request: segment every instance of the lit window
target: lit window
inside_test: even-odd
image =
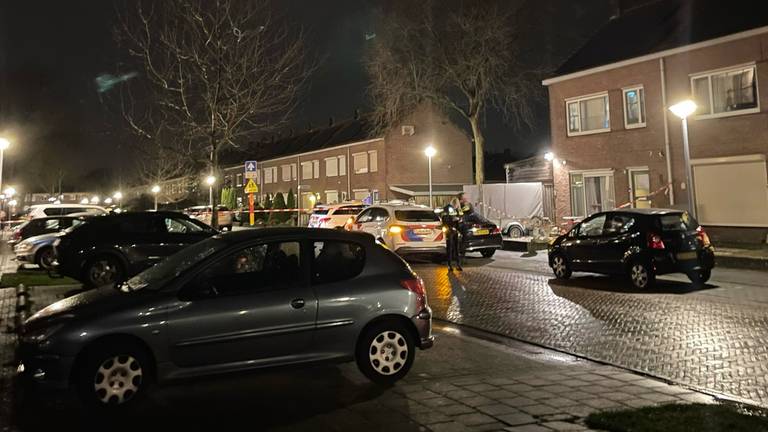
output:
[[[626,129],[642,127],[646,126],[644,89],[641,85],[640,87],[628,88],[623,90],[624,111],[625,119],[625,125]]]
[[[282,181],[290,181],[292,177],[291,175],[292,173],[292,169],[291,165],[283,165],[281,166],[282,176]]]
[[[334,177],[338,175],[338,157],[333,157],[331,158],[325,158],[325,169],[327,177]]]
[[[359,174],[368,173],[368,153],[356,153],[352,155],[353,159],[353,168],[355,174]]]
[[[377,172],[378,163],[377,152],[378,151],[374,150],[368,152],[369,156],[369,171],[372,172]]]
[[[691,81],[692,92],[698,106],[696,116],[708,116],[729,115],[729,113],[749,113],[758,111],[758,97],[756,73],[756,66],[752,66],[736,68],[730,70],[692,76]]]
[[[302,178],[303,180],[312,179],[312,169],[313,167],[312,162],[303,162],[301,163],[302,173]]]
[[[313,177],[315,178],[319,178],[320,176],[320,167],[319,160],[313,160],[312,162],[312,166],[314,173]]]
[[[569,136],[610,131],[610,123],[608,94],[606,93],[600,95],[585,97],[573,100],[568,100],[566,103],[568,118],[568,127],[567,131]]]
[[[339,175],[342,176],[347,175],[346,156],[342,156],[344,155],[338,157],[339,163]]]

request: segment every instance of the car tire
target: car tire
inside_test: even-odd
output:
[[[49,270],[53,269],[53,263],[55,259],[55,250],[51,247],[45,247],[37,251],[35,258],[35,262],[40,268],[45,270]]]
[[[703,269],[698,271],[688,273],[687,275],[693,284],[697,286],[701,286],[705,284],[709,280],[711,276],[711,269]]]
[[[551,267],[554,274],[557,279],[566,280],[570,278],[572,274],[572,271],[569,263],[565,256],[559,253],[552,256]]]
[[[100,344],[88,350],[82,357],[81,363],[77,366],[77,372],[75,386],[79,397],[86,408],[103,412],[126,412],[131,410],[141,403],[149,391],[153,383],[153,365],[150,357],[144,348],[135,343],[123,341],[115,341]]]
[[[655,272],[652,266],[646,260],[634,260],[629,266],[628,275],[633,287],[640,290],[646,290],[652,288],[655,284]]]
[[[109,255],[102,255],[88,261],[84,269],[84,276],[82,282],[88,287],[93,288],[101,286],[116,284],[123,281],[124,273],[123,267],[117,258]]]
[[[481,255],[485,258],[489,258],[493,256],[495,254],[496,250],[494,249],[485,249],[480,251]]]
[[[367,328],[359,340],[356,351],[356,361],[359,369],[369,380],[382,385],[391,385],[405,376],[412,366],[415,356],[415,345],[411,331],[404,325],[396,320],[386,320],[377,323]]]
[[[506,231],[506,235],[511,238],[517,238],[522,237],[524,233],[522,229],[518,226],[514,225],[510,225],[507,229]]]

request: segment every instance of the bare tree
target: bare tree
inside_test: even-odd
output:
[[[130,12],[122,13],[119,33],[130,54],[141,63],[146,77],[153,87],[151,94],[156,108],[167,116],[166,128],[190,144],[189,150],[192,157],[207,164],[213,176],[219,172],[219,153],[230,146],[235,146],[256,134],[270,133],[285,122],[295,107],[299,90],[309,74],[301,34],[293,34],[287,26],[279,24],[270,13],[271,8],[266,0],[245,1],[229,0],[166,0],[129,3]],[[213,212],[213,226],[217,225],[217,212]],[[215,202],[219,193],[213,193]]]
[[[520,58],[516,35],[515,15],[519,3],[497,0],[474,0],[446,1],[427,1],[418,5],[411,3],[395,6],[381,12],[379,28],[366,65],[371,82],[369,90],[374,102],[377,127],[379,131],[395,125],[420,104],[430,103],[447,113],[456,115],[470,126],[474,142],[475,160],[475,179],[482,202],[482,184],[484,180],[484,116],[490,108],[501,112],[506,120],[519,126],[533,123],[529,97],[536,87],[534,71],[523,65]]]

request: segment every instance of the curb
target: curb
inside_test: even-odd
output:
[[[757,270],[768,271],[768,258],[763,258],[738,256],[718,255],[716,252],[715,259],[716,267],[731,268]]]
[[[14,332],[19,336],[23,330],[24,323],[29,316],[31,309],[30,292],[22,283],[16,287],[16,302],[14,326]]]

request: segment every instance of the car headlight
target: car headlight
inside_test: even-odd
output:
[[[32,249],[33,245],[27,242],[22,242],[18,244],[14,247],[14,252],[19,253],[23,253],[27,252]]]
[[[38,345],[45,343],[48,339],[51,336],[63,327],[65,323],[63,322],[59,322],[54,324],[40,328],[30,332],[25,333],[22,338],[23,343]]]

